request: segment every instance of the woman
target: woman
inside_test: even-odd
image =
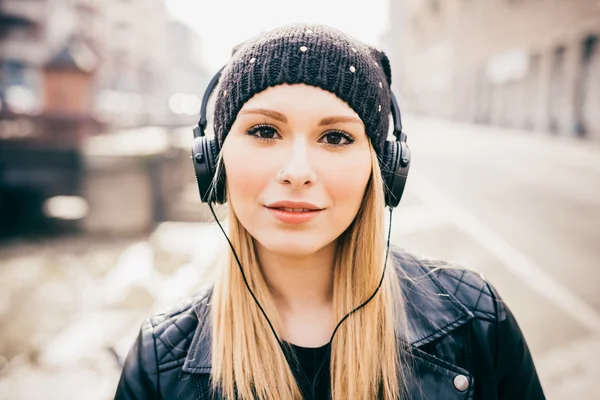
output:
[[[215,106],[215,139],[204,137],[206,102],[219,76],[212,81],[206,96],[192,153],[202,200],[210,203],[228,203],[228,238],[231,248],[210,290],[178,310],[151,318],[145,324],[127,358],[115,399],[457,399],[544,399],[528,348],[513,316],[490,285],[475,274],[389,248],[389,231],[386,245],[384,207],[398,205],[411,160],[390,89],[391,73],[386,55],[330,27],[310,25],[292,25],[262,34],[236,48],[228,65],[222,70]],[[393,111],[397,141],[388,140],[389,110]]]

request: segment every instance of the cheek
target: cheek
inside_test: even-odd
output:
[[[335,207],[339,212],[341,208],[346,212],[350,213],[349,218],[353,219],[362,202],[365,190],[371,174],[371,162],[369,152],[358,157],[354,157],[344,162],[339,162],[334,166],[328,170],[326,174],[327,178],[326,186],[330,196],[334,202]]]
[[[232,141],[229,146],[223,149],[223,160],[225,167],[227,178],[227,183],[228,197],[235,208],[247,207],[251,203],[255,201],[261,191],[267,183],[269,174],[270,166],[266,163],[264,159],[256,155],[256,152],[249,151],[238,144]]]
[[[252,193],[257,191],[260,186],[260,181],[259,177],[252,169],[248,168],[242,163],[240,159],[234,163],[226,164],[227,179],[228,187],[228,193],[231,200],[234,201],[240,198],[242,199],[252,195]]]

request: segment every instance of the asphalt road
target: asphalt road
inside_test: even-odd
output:
[[[600,144],[550,136],[545,134],[460,124],[409,117],[404,124],[412,154],[411,170],[403,201],[394,212],[393,241],[407,250],[442,259],[479,272],[496,287],[515,315],[528,341],[549,398],[600,399],[600,310]]]

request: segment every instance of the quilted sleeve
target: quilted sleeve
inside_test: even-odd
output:
[[[135,342],[127,355],[115,395],[115,400],[151,400],[158,399],[158,375],[157,360],[153,327],[148,319],[142,326],[139,334]]]
[[[516,399],[531,400],[546,399],[544,395],[529,348],[518,324],[510,309],[502,300],[493,286],[488,283],[489,288],[494,298],[497,329],[495,364],[498,388],[498,398],[508,400]]]

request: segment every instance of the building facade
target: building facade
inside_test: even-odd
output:
[[[23,113],[37,113],[45,109],[43,73],[44,66],[69,44],[75,41],[81,46],[87,47],[86,51],[95,57],[93,113],[110,125],[123,126],[144,124],[161,107],[166,107],[166,99],[159,97],[167,63],[166,46],[167,16],[163,0],[0,0],[0,98],[4,107]]]
[[[600,0],[404,0],[391,2],[391,16],[389,36],[386,41],[394,69],[395,88],[401,95],[404,105],[413,112],[471,122],[496,125],[600,140],[600,64]]]

